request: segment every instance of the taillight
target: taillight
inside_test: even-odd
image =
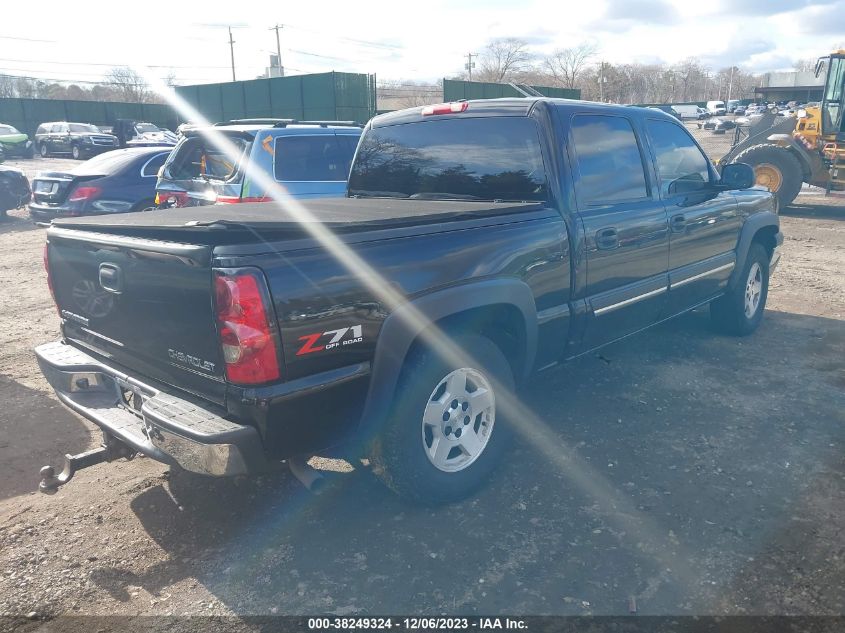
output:
[[[100,194],[102,188],[94,186],[77,186],[70,194],[68,199],[70,202],[85,201],[94,198]]]
[[[271,306],[263,277],[257,269],[242,269],[235,271],[215,271],[215,310],[227,377],[231,382],[239,384],[259,384],[278,380],[280,376],[279,357],[275,328],[271,326]]]
[[[465,101],[456,102],[427,106],[423,108],[421,113],[423,116],[456,113],[464,112],[468,109],[469,103]]]
[[[57,312],[59,312],[58,305],[55,294],[51,278],[49,262],[48,255],[48,251],[49,243],[45,243],[43,251],[43,262],[47,277],[47,282],[48,286],[53,302],[56,307]]]
[[[166,191],[162,192],[157,192],[156,197],[156,205],[162,207],[183,207],[188,206],[189,200],[187,192],[169,192]]]

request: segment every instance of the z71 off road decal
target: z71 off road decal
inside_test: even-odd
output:
[[[304,355],[325,350],[330,350],[343,346],[362,342],[362,325],[359,325],[318,333],[301,336],[298,340],[305,342],[296,354],[298,356]],[[324,337],[330,337],[331,340],[325,341]],[[350,334],[350,338],[345,338],[348,332]],[[318,345],[322,338],[324,344]]]

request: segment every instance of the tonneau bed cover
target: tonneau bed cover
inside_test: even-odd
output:
[[[53,220],[53,226],[75,229],[85,229],[108,233],[137,234],[159,230],[214,231],[223,228],[238,230],[301,231],[301,215],[296,212],[302,207],[317,221],[338,232],[395,227],[446,221],[452,219],[469,219],[543,209],[542,203],[503,203],[505,202],[368,198],[364,199],[340,198],[299,201],[290,205],[280,202],[247,203],[164,209],[143,212],[61,219]]]

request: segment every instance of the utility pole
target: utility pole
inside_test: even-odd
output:
[[[234,45],[234,41],[232,37],[232,32],[231,27],[228,27],[229,39],[231,60],[232,78],[232,82],[236,81],[235,68],[234,54],[234,50],[233,45]]]
[[[475,64],[472,60],[473,57],[477,57],[477,54],[467,53],[467,63],[465,64],[465,68],[468,72],[469,81],[472,81],[472,70],[475,66]]]
[[[277,60],[279,71],[279,76],[284,78],[284,68],[282,64],[279,30],[284,26],[277,24],[269,30],[275,30],[276,34],[277,52]]]

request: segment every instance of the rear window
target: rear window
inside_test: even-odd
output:
[[[19,133],[17,129],[11,126],[4,125],[0,125],[0,134],[4,135],[11,134],[17,134]]]
[[[231,136],[227,139],[235,146],[238,156],[228,156],[201,136],[187,138],[178,145],[167,162],[167,177],[174,180],[186,180],[201,179],[226,181],[231,179],[238,171],[240,161],[246,150],[251,145],[251,141],[237,136]]]
[[[572,133],[577,161],[578,179],[576,185],[580,205],[596,205],[645,198],[648,194],[642,158],[635,134],[628,119],[618,116],[596,115],[575,115],[572,120]]]
[[[107,175],[116,173],[124,168],[131,162],[137,158],[136,154],[129,153],[124,151],[119,150],[104,153],[94,157],[82,164],[72,169],[71,173],[78,175]]]
[[[365,134],[360,143],[349,181],[349,194],[355,195],[524,201],[545,201],[548,196],[548,185],[535,121],[527,118],[496,117],[434,120],[372,129]]]
[[[280,136],[276,138],[274,152],[274,174],[277,181],[287,182],[300,181],[346,181],[355,147],[347,142],[342,142],[334,135],[325,134],[323,135]]]

